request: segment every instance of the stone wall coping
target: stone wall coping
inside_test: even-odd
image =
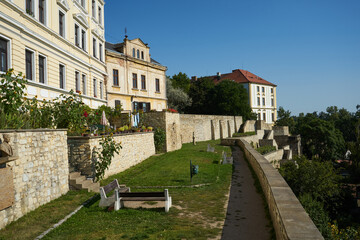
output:
[[[44,128],[40,128],[38,129],[7,129],[9,130],[5,129],[2,129],[1,128],[0,133],[6,133],[23,132],[52,132],[63,131],[67,131],[67,129],[52,129]]]
[[[68,136],[68,139],[94,139],[101,138],[109,135],[99,135],[97,136]],[[117,137],[119,137],[132,135],[145,134],[150,134],[155,132],[134,132],[132,133],[115,134],[112,136]]]
[[[296,196],[278,171],[274,168],[271,165],[263,156],[250,146],[250,144],[243,139],[238,139],[235,143],[243,149],[245,155],[248,155],[252,156],[247,158],[258,178],[263,189],[273,223],[277,238],[278,239],[324,239],[319,231],[300,203]]]
[[[226,115],[214,115],[198,114],[180,114],[180,116],[187,116],[191,117],[189,116],[204,117],[202,116],[209,117],[216,117],[220,118],[218,117],[222,118],[227,117],[225,118],[229,117],[233,118],[234,117],[242,117],[242,116]]]

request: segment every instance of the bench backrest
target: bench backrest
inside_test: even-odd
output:
[[[110,192],[116,188],[119,188],[119,184],[117,179],[114,180],[110,183],[107,185],[103,187],[104,191],[106,194]]]
[[[124,193],[119,193],[120,197],[165,197],[165,192],[122,192]]]

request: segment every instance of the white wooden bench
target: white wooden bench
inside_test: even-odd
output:
[[[165,203],[165,212],[168,212],[170,208],[172,205],[172,198],[169,196],[168,189],[166,189],[162,192],[119,192],[120,202],[127,201],[137,201],[141,202],[148,201],[164,201]]]
[[[119,193],[126,192],[130,192],[130,188],[125,186],[126,185],[119,185],[118,180],[116,179],[104,187],[100,187],[100,194],[101,198],[100,200],[99,207],[108,207],[112,205],[114,205],[114,210],[117,210],[121,208],[120,203]],[[113,191],[115,192],[110,196],[106,195]]]

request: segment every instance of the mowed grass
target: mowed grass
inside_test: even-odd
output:
[[[17,239],[21,240],[26,239],[32,239],[32,240],[69,214],[92,196],[94,196],[94,193],[89,193],[86,191],[69,191],[68,193],[53,201],[40,207],[35,210],[30,212],[21,218],[16,221],[11,223],[0,231],[0,240]]]
[[[231,152],[230,147],[219,146],[219,141],[198,142],[197,145],[184,144],[181,150],[151,157],[143,162],[123,172],[110,177],[102,181],[100,185],[105,185],[116,178],[120,183],[132,187],[132,192],[139,191],[163,191],[164,188],[140,188],[147,186],[177,186],[177,188],[168,188],[173,201],[173,206],[167,214],[163,208],[144,208],[134,209],[126,208],[110,212],[105,209],[98,207],[99,201],[99,196],[59,227],[49,233],[44,239],[207,239],[217,237],[221,232],[226,212],[224,208],[231,180],[232,166],[219,164],[222,151]],[[199,165],[199,174],[194,176],[190,183],[190,159],[195,165]],[[215,147],[215,153],[206,152],[208,143]],[[209,185],[193,188],[185,187],[191,185],[208,183]],[[5,239],[13,239],[11,236]],[[46,218],[46,212],[43,217]]]

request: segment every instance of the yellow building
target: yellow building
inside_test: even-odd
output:
[[[64,93],[68,93],[72,89],[77,92],[82,92],[83,101],[91,107],[95,108],[106,103],[104,83],[106,76],[104,26],[104,0],[10,0],[8,1],[0,1],[0,71],[5,72],[8,68],[12,68],[17,72],[23,72],[28,80],[27,91],[29,98],[37,96],[41,99],[51,100]]]
[[[148,45],[138,38],[131,40],[125,37],[124,42],[115,44],[106,43],[106,61],[108,77],[107,82],[107,92],[108,106],[113,107],[121,103],[123,110],[132,111],[141,109],[145,111],[154,110],[160,111],[167,107],[166,90],[166,77],[165,73],[167,68],[163,66],[151,58]]]

